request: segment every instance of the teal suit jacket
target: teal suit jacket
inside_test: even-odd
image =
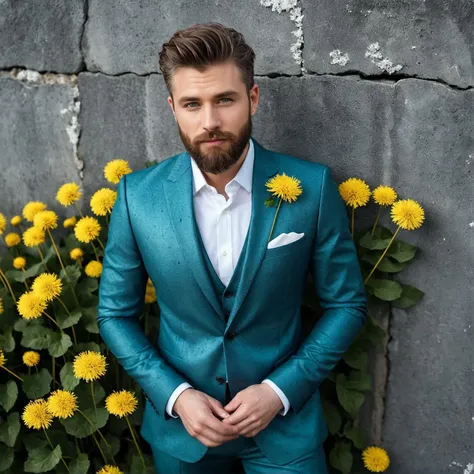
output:
[[[184,381],[224,403],[224,386],[217,383],[216,376],[227,374],[232,394],[268,378],[278,385],[289,399],[292,407],[285,416],[278,415],[253,439],[266,456],[275,464],[284,464],[313,450],[328,435],[318,387],[349,347],[365,323],[367,315],[367,298],[345,206],[328,166],[267,150],[254,139],[255,155],[252,190],[252,211],[242,277],[231,314],[226,319],[209,278],[193,221],[192,172],[189,153],[184,152],[152,166],[124,176],[119,183],[117,199],[111,215],[99,291],[98,322],[101,337],[123,367],[142,387],[146,398],[141,434],[151,446],[187,462],[197,462],[209,449],[187,433],[180,419],[170,418],[165,409],[168,399],[178,385]],[[292,232],[305,233],[302,238],[288,245],[267,249],[267,243],[276,208],[263,205],[269,194],[265,184],[275,173],[283,173],[300,179],[303,192],[294,203],[282,202],[272,236]],[[146,282],[149,275],[154,284],[160,309],[160,333],[155,345],[146,337],[138,321],[143,308]],[[302,295],[309,269],[324,313],[307,337],[303,339],[300,312]],[[234,338],[225,338],[230,331],[236,334]]]

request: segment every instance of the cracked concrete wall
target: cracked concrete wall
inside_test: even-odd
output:
[[[445,474],[471,472],[474,461],[474,364],[472,347],[473,315],[474,222],[473,195],[474,138],[472,121],[474,106],[473,33],[474,3],[470,0],[243,0],[237,5],[229,0],[140,0],[128,3],[122,0],[36,0],[2,0],[0,4],[0,211],[12,217],[29,199],[41,199],[64,217],[71,214],[54,201],[55,190],[66,181],[80,182],[84,188],[83,211],[88,213],[90,196],[98,187],[106,184],[101,172],[105,162],[118,157],[128,159],[133,169],[143,168],[147,160],[163,160],[183,149],[166,99],[167,95],[156,61],[161,44],[177,29],[196,22],[217,21],[239,29],[257,52],[256,79],[261,91],[260,108],[254,120],[254,135],[266,147],[330,165],[337,183],[350,176],[361,176],[373,187],[381,183],[394,186],[402,197],[416,198],[426,209],[426,222],[420,230],[400,237],[421,247],[419,257],[399,278],[427,292],[421,303],[408,311],[393,309],[387,346],[371,355],[375,393],[364,406],[362,423],[370,430],[371,441],[386,447],[392,459],[390,471],[396,474]],[[362,209],[359,213],[360,224],[372,224],[374,209]],[[388,328],[385,308],[381,308],[375,316]]]

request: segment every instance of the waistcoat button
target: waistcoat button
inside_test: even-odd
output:
[[[232,339],[231,340],[235,338],[237,334],[234,332],[230,332],[226,334],[226,338],[228,339]]]
[[[216,380],[219,384],[225,383],[223,382],[225,381],[223,377],[219,376],[218,377],[217,375]]]

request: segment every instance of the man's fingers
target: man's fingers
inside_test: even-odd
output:
[[[205,420],[205,425],[221,436],[232,437],[237,436],[240,434],[234,425],[224,424],[224,422],[219,420],[212,415]]]
[[[227,424],[234,425],[240,422],[248,417],[248,413],[241,405],[239,409],[238,409],[222,422],[223,423]]]
[[[209,397],[209,401],[211,410],[214,414],[218,415],[221,418],[226,418],[230,415],[229,414],[222,406],[219,401]]]
[[[228,413],[235,411],[241,404],[242,403],[237,394],[224,408]]]

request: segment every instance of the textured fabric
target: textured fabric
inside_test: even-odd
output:
[[[166,404],[176,387],[185,382],[225,403],[225,385],[221,382],[226,375],[232,395],[267,378],[277,384],[290,400],[291,408],[287,415],[275,417],[267,427],[255,436],[255,443],[272,463],[285,465],[314,451],[324,440],[328,433],[322,408],[319,386],[356,337],[367,320],[367,299],[346,209],[327,166],[266,150],[254,138],[255,154],[252,184],[252,211],[240,278],[228,315],[214,290],[201,249],[193,208],[191,158],[184,152],[153,166],[125,175],[119,182],[116,202],[111,215],[99,291],[98,320],[99,331],[105,343],[127,372],[142,387],[146,400],[140,434],[151,446],[183,461],[196,462],[206,454],[208,448],[187,432],[180,419],[171,418],[165,411]],[[264,201],[269,196],[265,183],[278,172],[300,179],[303,193],[296,202],[282,204],[271,235],[276,208],[265,206]],[[300,307],[308,271],[312,274],[315,292],[319,295],[324,313],[307,338],[303,340]],[[154,282],[160,312],[159,340],[151,341],[145,336],[139,319],[143,310],[147,276]],[[287,245],[267,249],[268,239],[289,232],[304,233],[302,238]]]
[[[322,444],[311,452],[283,466],[272,463],[251,440],[243,445],[240,440],[248,440],[244,436],[236,440],[239,444],[233,444],[232,449],[228,449],[226,454],[214,452],[212,447],[202,459],[195,463],[187,463],[160,451],[153,452],[154,458],[155,470],[157,474],[208,474],[212,473],[225,474],[231,474],[233,459],[240,457],[246,474],[328,474],[324,450]]]

